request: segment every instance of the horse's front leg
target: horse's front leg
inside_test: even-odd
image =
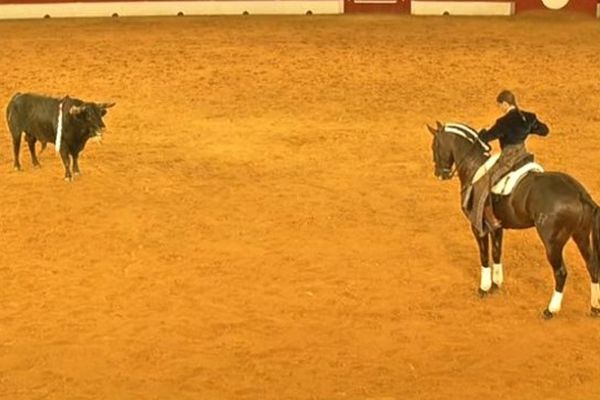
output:
[[[478,245],[480,254],[481,270],[481,277],[479,291],[480,296],[482,297],[486,296],[489,292],[492,286],[492,273],[491,269],[489,265],[489,235],[487,234],[481,238],[476,227],[472,226],[472,230]]]
[[[493,282],[492,289],[497,289],[501,287],[503,283],[504,279],[503,272],[503,267],[501,259],[502,255],[503,229],[499,229],[491,232],[492,240],[492,256],[493,260],[492,273],[492,280]]]

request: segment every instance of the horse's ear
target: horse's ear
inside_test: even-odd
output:
[[[435,136],[437,134],[437,130],[429,125],[430,124],[427,124],[427,128],[431,134]]]

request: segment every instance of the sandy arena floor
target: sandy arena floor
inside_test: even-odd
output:
[[[118,102],[105,119],[109,129],[103,145],[90,143],[81,159],[82,177],[70,185],[62,181],[63,170],[52,146],[41,156],[42,169],[33,171],[28,153],[22,148],[23,173],[12,172],[11,143],[4,122],[0,139],[1,214],[0,289],[0,398],[12,400],[51,399],[327,399],[441,399],[600,399],[600,321],[589,318],[589,279],[572,242],[565,250],[570,273],[561,315],[549,323],[539,318],[553,291],[553,278],[535,231],[508,232],[505,249],[506,285],[502,292],[483,300],[476,296],[480,269],[475,243],[459,208],[458,181],[440,182],[434,178],[427,122],[461,120],[481,129],[499,116],[493,100],[500,89],[513,88],[525,109],[535,111],[553,129],[548,139],[533,138],[528,143],[546,169],[570,172],[600,201],[600,94],[599,63],[600,24],[594,19],[543,18],[538,15],[508,19],[418,18],[392,16],[318,17],[238,17],[22,21],[0,22],[0,98],[3,108],[16,90]]]

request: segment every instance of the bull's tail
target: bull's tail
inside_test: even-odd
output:
[[[19,154],[21,139],[22,131],[22,127],[19,121],[19,102],[18,100],[22,93],[16,93],[11,99],[8,104],[6,112],[6,119],[9,130],[11,134],[13,143],[14,161],[14,166],[15,170],[20,170]]]
[[[14,135],[13,131],[15,127],[14,114],[16,110],[17,106],[16,99],[21,96],[21,92],[18,92],[14,95],[13,95],[9,102],[7,106],[6,113],[6,120],[9,127],[9,128],[13,134]]]

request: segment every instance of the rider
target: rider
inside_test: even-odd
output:
[[[491,187],[503,176],[512,170],[516,165],[530,156],[525,147],[525,141],[530,133],[542,136],[547,136],[549,132],[548,128],[543,122],[539,121],[534,113],[527,112],[519,109],[515,96],[511,91],[503,90],[496,98],[497,103],[504,115],[500,117],[490,129],[482,129],[479,133],[480,139],[487,143],[496,139],[500,141],[501,155],[497,161],[484,176],[475,183],[473,188],[474,200],[471,215],[472,221],[481,236],[485,235],[486,231],[483,225],[483,215],[491,231],[500,228],[501,224],[494,214],[493,207],[489,198]]]

